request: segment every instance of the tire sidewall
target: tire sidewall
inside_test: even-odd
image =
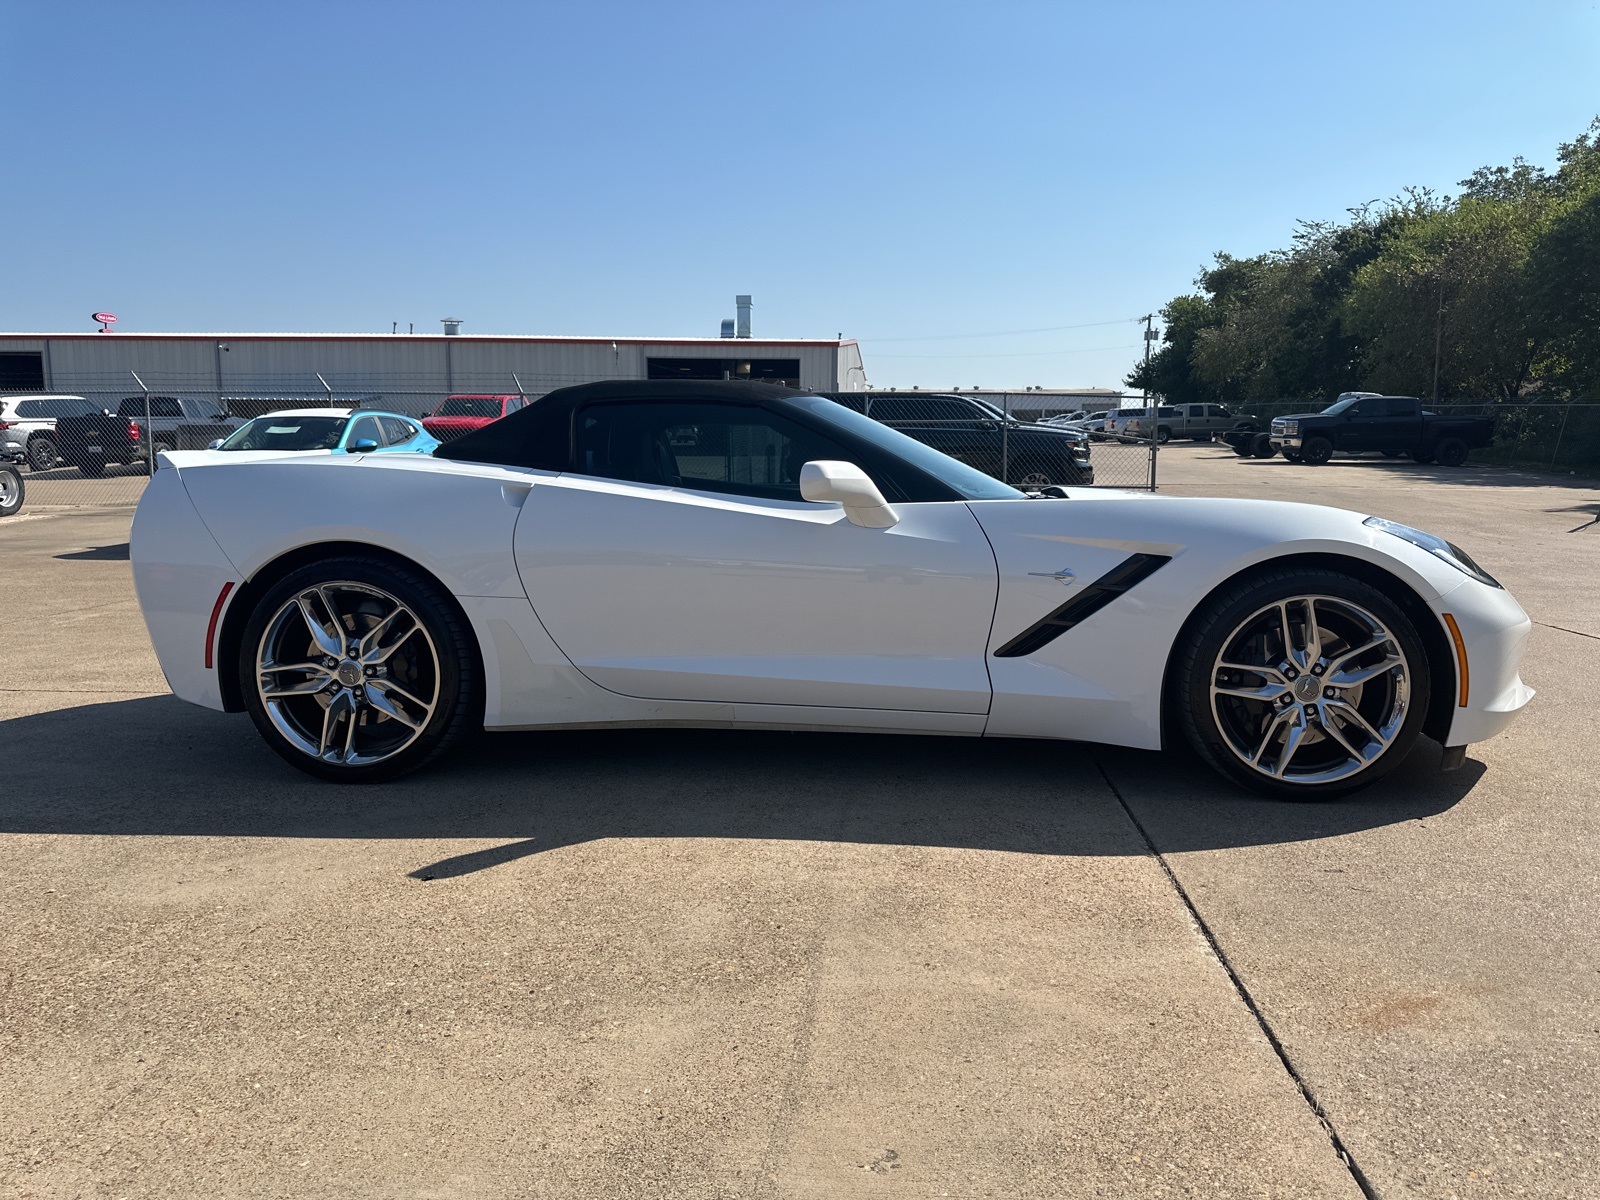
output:
[[[1328,439],[1321,437],[1313,437],[1305,441],[1302,445],[1299,460],[1309,465],[1323,465],[1331,459],[1333,448]]]
[[[20,471],[8,465],[0,465],[0,473],[8,476],[15,494],[14,499],[10,504],[0,502],[0,517],[10,516],[22,508],[25,498],[25,484]]]
[[[1441,440],[1434,449],[1433,457],[1442,465],[1449,467],[1457,467],[1464,464],[1467,457],[1468,451],[1464,441],[1458,438],[1447,438]]]
[[[1222,775],[1255,791],[1281,800],[1314,801],[1334,799],[1375,783],[1406,759],[1420,734],[1429,708],[1431,675],[1425,644],[1410,618],[1382,592],[1360,580],[1326,569],[1277,569],[1240,584],[1212,600],[1208,609],[1190,629],[1188,647],[1176,676],[1180,723],[1192,747]],[[1346,779],[1324,784],[1297,784],[1274,781],[1243,764],[1229,748],[1213,714],[1210,697],[1211,670],[1226,640],[1249,615],[1276,601],[1305,594],[1336,596],[1362,606],[1384,622],[1405,654],[1410,676],[1407,714],[1392,744],[1374,764]]]
[[[327,559],[294,570],[267,591],[256,604],[245,624],[237,661],[240,692],[252,721],[267,744],[290,764],[319,778],[352,783],[378,782],[406,774],[440,754],[470,729],[482,728],[482,673],[474,646],[460,644],[467,635],[465,622],[444,590],[416,572],[397,567],[381,559],[354,555]],[[397,598],[424,622],[439,658],[439,698],[433,715],[422,734],[401,752],[378,763],[349,767],[312,758],[286,740],[272,722],[259,695],[256,676],[256,656],[270,620],[292,596],[316,584],[336,581],[365,583]]]

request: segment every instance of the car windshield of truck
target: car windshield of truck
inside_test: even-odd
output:
[[[1353,397],[1340,400],[1321,411],[1325,415],[1336,415],[1344,412],[1352,406],[1357,403],[1360,397]]]
[[[227,450],[297,451],[332,449],[336,447],[344,431],[347,418],[326,416],[265,416],[247,422],[224,441],[218,449]]]
[[[441,417],[479,417],[498,418],[501,414],[501,403],[498,399],[478,397],[454,397],[445,400],[433,415]]]
[[[836,426],[933,476],[967,499],[1020,499],[1024,494],[1008,485],[871,418],[824,398],[801,396],[791,402],[832,425]]]

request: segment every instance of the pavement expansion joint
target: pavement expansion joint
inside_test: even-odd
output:
[[[1276,1056],[1325,1132],[1337,1156],[1367,1200],[1382,1200],[1381,1195],[1367,1177],[1344,1142],[1333,1122],[1296,1066],[1262,1010],[1229,959],[1211,928],[1105,767],[1097,754],[1090,753],[1100,774],[1185,907],[1241,1001],[1254,1019]]]
[[[1574,630],[1540,621],[1535,621],[1534,624],[1547,628],[1594,640],[1600,640],[1600,635]]]

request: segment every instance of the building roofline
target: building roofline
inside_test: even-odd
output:
[[[82,340],[105,341],[133,340],[186,341],[380,341],[606,345],[611,343],[632,345],[661,344],[718,347],[763,346],[838,347],[857,344],[855,339],[753,338],[710,338],[619,336],[517,335],[326,333],[130,332],[30,332],[0,331],[0,340]]]

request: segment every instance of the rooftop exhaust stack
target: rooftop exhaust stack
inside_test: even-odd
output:
[[[726,339],[732,339],[735,335],[735,321],[730,318],[726,318],[721,321],[720,337]]]
[[[751,339],[751,319],[752,299],[750,295],[736,295],[736,338]]]
[[[445,336],[459,336],[462,323],[462,319],[458,318],[442,318],[441,322],[444,328],[443,331]]]

